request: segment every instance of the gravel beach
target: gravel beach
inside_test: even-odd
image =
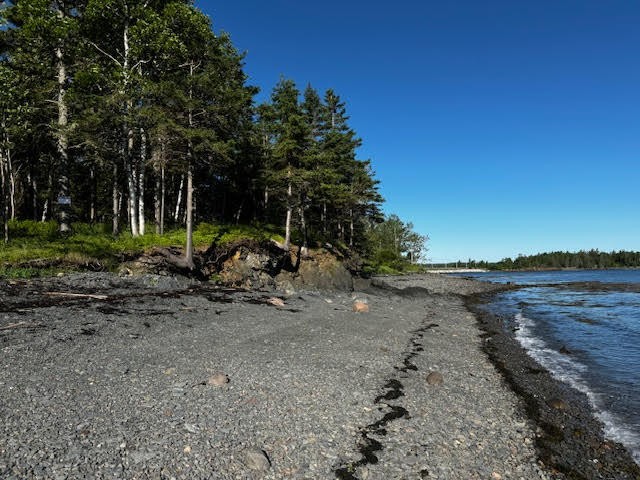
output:
[[[48,280],[2,283],[0,299],[0,479],[44,478],[209,479],[528,479],[566,478],[541,466],[535,444],[539,429],[527,418],[523,401],[514,394],[482,349],[482,333],[460,295],[477,294],[497,287],[483,283],[434,275],[379,278],[355,292],[299,292],[287,296],[273,292],[231,290],[165,277],[120,278],[109,274],[76,274]],[[355,301],[368,305],[368,312],[353,312]]]

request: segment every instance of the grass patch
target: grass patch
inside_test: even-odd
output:
[[[135,238],[127,231],[115,237],[111,235],[106,225],[73,224],[73,233],[63,237],[57,232],[57,222],[10,221],[10,241],[6,244],[0,244],[0,276],[16,278],[30,278],[52,274],[61,270],[47,267],[47,263],[82,266],[94,262],[99,262],[109,269],[115,269],[122,260],[140,255],[156,247],[183,247],[186,239],[186,229],[175,229],[167,231],[164,235],[149,233]],[[193,236],[195,248],[201,250],[208,248],[212,243],[221,244],[230,243],[242,239],[265,240],[273,238],[279,241],[283,239],[280,229],[272,226],[220,225],[201,223],[195,228]],[[38,263],[45,266],[31,266],[30,263]]]

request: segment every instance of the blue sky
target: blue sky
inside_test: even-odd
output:
[[[309,82],[320,91],[333,87],[347,102],[352,126],[364,141],[358,156],[372,159],[386,202],[383,209],[413,223],[417,231],[430,236],[428,257],[438,262],[470,258],[491,260],[552,250],[613,249],[640,250],[640,2],[630,1],[426,1],[344,1],[303,2],[291,0],[215,1],[196,0],[196,5],[211,17],[215,30],[229,32],[238,50],[246,51],[246,70],[251,83],[263,89],[258,99],[265,99],[281,75],[294,79],[301,89]]]

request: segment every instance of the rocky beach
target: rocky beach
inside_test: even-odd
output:
[[[354,283],[354,291],[302,289],[288,290],[223,288],[182,278],[151,275],[123,277],[104,273],[82,273],[42,280],[2,282],[0,297],[0,478],[253,479],[490,479],[639,478],[635,465],[616,444],[603,441],[586,410],[569,431],[558,426],[583,407],[579,398],[554,390],[538,390],[534,379],[512,375],[513,369],[532,368],[500,328],[499,319],[479,319],[469,310],[498,286],[475,281],[440,276],[382,277]],[[561,442],[578,434],[600,457],[585,457],[576,442]],[[577,458],[563,465],[561,458]]]

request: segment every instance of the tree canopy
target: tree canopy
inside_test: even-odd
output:
[[[127,230],[132,236],[144,235],[147,221],[153,220],[156,233],[162,234],[166,226],[187,225],[187,232],[196,221],[281,225],[285,233],[284,249],[294,242],[304,248],[312,242],[339,242],[361,252],[391,251],[417,259],[426,238],[406,234],[397,246],[371,247],[393,223],[412,229],[394,216],[385,220],[380,211],[382,200],[370,161],[356,157],[362,141],[350,125],[346,102],[332,89],[320,93],[310,84],[301,92],[292,79],[280,78],[266,103],[255,104],[256,87],[247,84],[242,57],[226,34],[216,34],[208,17],[187,0],[14,0],[0,9],[0,92],[2,201],[5,226],[9,219],[58,220],[61,232],[72,228],[74,222],[105,223],[116,234]]]

